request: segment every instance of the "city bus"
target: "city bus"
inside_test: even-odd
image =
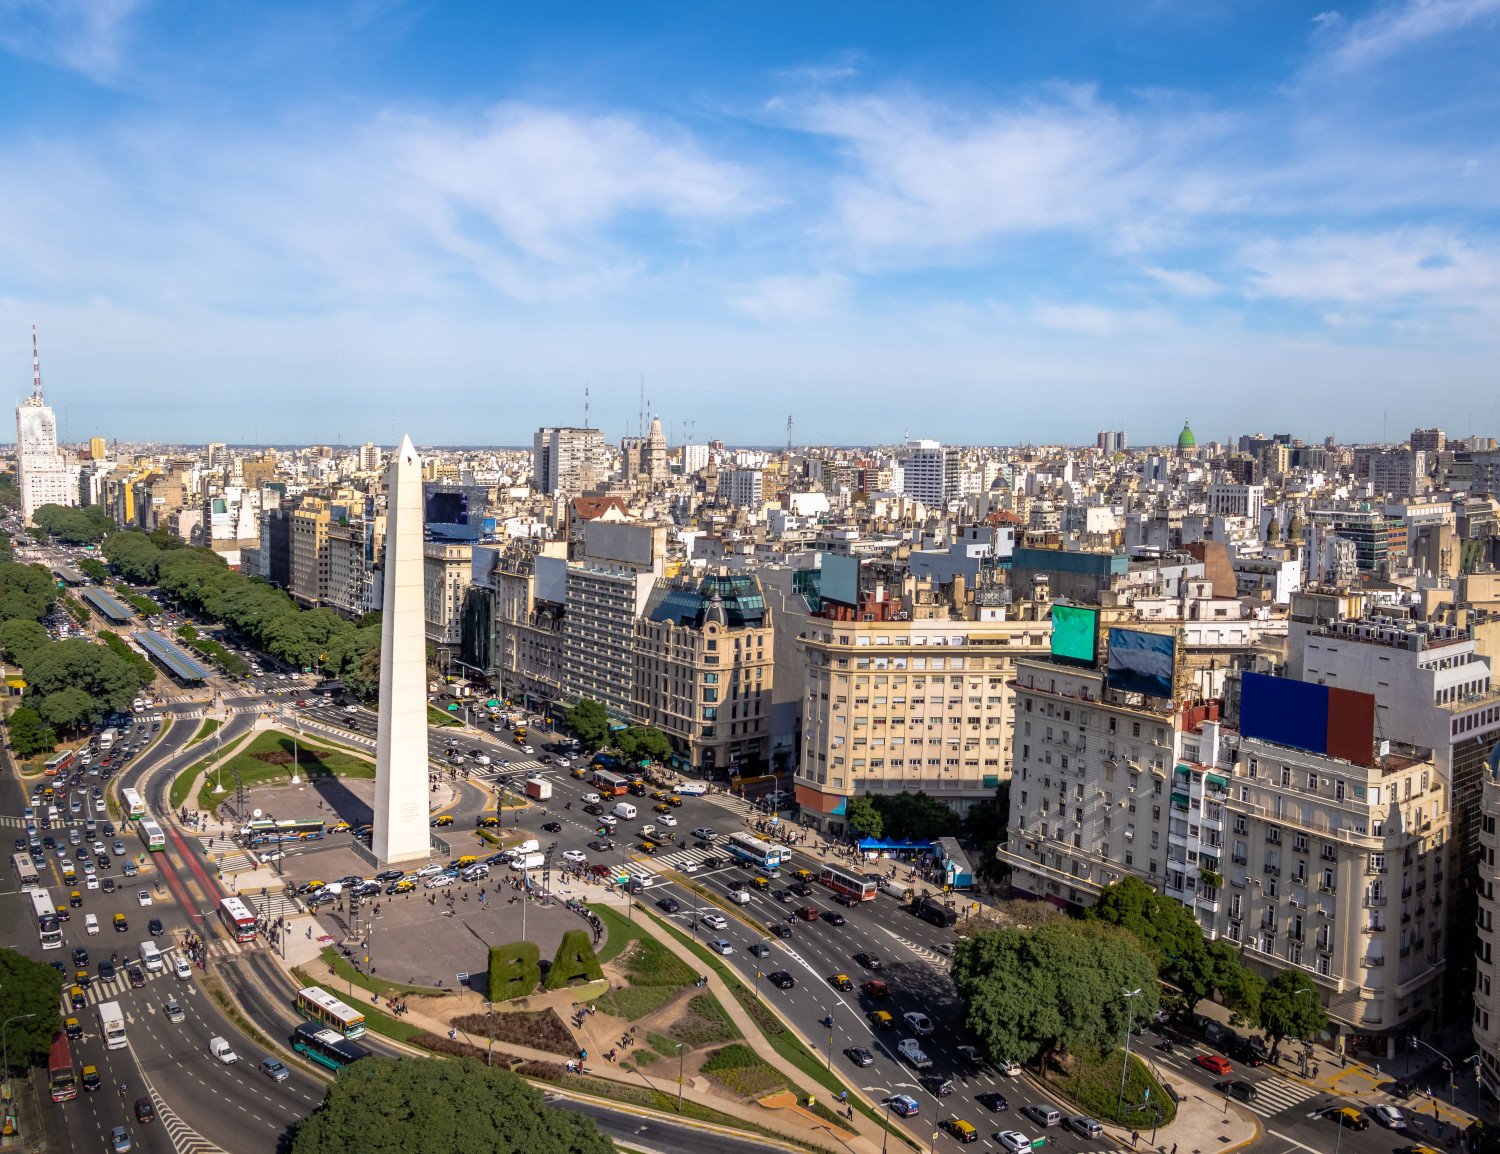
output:
[[[336,1070],[372,1055],[370,1050],[341,1036],[336,1032],[315,1022],[306,1022],[298,1025],[291,1037],[291,1044],[295,1051],[328,1068]]]
[[[119,1049],[128,1045],[124,1016],[117,1001],[100,1003],[97,1007],[97,1015],[100,1027],[101,1035],[108,1049]]]
[[[308,1018],[336,1032],[346,1038],[356,1038],[362,1035],[366,1029],[364,1016],[339,1000],[332,994],[318,987],[309,987],[297,991],[296,1008]]]
[[[63,946],[61,928],[56,909],[47,890],[39,887],[26,890],[30,898],[35,923],[37,928],[40,943],[42,950],[59,949]]]
[[[45,776],[52,777],[71,767],[75,756],[73,750],[65,750],[56,754],[45,763]]]
[[[163,852],[166,848],[166,843],[163,831],[159,824],[149,817],[142,817],[137,824],[138,832],[142,842],[149,852]]]
[[[833,866],[823,866],[817,879],[820,884],[836,892],[864,901],[873,900],[878,893],[878,882]]]
[[[629,779],[604,769],[597,769],[593,774],[592,783],[596,790],[603,796],[624,796],[628,791]]]
[[[242,943],[256,941],[257,918],[242,899],[236,896],[230,896],[221,900],[218,910],[221,922],[232,939]]]
[[[78,1092],[76,1077],[70,1047],[65,1033],[60,1031],[53,1038],[50,1049],[48,1063],[48,1082],[52,1101],[61,1102],[75,1098]]]
[[[250,847],[258,846],[273,842],[279,844],[284,841],[321,840],[326,832],[323,819],[292,819],[276,820],[260,819],[248,823],[240,829],[240,833]]]
[[[778,846],[744,832],[736,832],[726,839],[725,845],[732,856],[760,868],[769,873],[776,872],[790,854],[785,847]]]
[[[137,820],[146,816],[146,809],[144,801],[138,791],[132,788],[125,788],[120,791],[121,805],[128,819]]]
[[[34,860],[29,853],[16,853],[13,857],[13,867],[17,874],[20,886],[25,887],[38,885],[40,881],[40,875]]]

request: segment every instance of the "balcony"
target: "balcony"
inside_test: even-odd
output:
[[[1263,867],[1263,871],[1266,875],[1279,878],[1281,875],[1281,866],[1267,863]]]
[[[1318,885],[1319,892],[1332,895],[1336,893],[1336,886],[1325,883]]]
[[[1233,855],[1231,859],[1233,864],[1241,866],[1245,866],[1248,862],[1248,857],[1241,855]]]
[[[1329,847],[1325,847],[1320,853],[1320,860],[1325,862],[1336,863],[1338,859],[1337,851]]]
[[[1370,894],[1365,897],[1363,905],[1367,908],[1381,908],[1385,907],[1387,903],[1387,897],[1383,894]]]
[[[1383,955],[1368,955],[1361,959],[1361,965],[1367,968],[1372,968],[1383,967],[1385,964],[1385,959]]]
[[[1387,927],[1383,924],[1369,924],[1363,927],[1364,934],[1371,934],[1383,932]]]

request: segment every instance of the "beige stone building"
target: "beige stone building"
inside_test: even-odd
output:
[[[304,606],[311,607],[322,604],[327,592],[329,571],[328,534],[332,521],[331,503],[319,497],[305,496],[298,507],[291,511],[289,520],[290,556],[290,576],[288,591],[294,599]]]
[[[761,772],[770,764],[771,706],[774,671],[774,637],[770,613],[757,578],[747,573],[726,570],[658,580],[636,627],[634,719],[662,730],[671,738],[678,767],[710,777]]]

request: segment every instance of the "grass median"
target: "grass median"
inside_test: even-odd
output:
[[[239,784],[247,789],[260,784],[289,782],[293,771],[310,781],[327,777],[350,778],[372,778],[376,775],[374,763],[348,752],[315,743],[281,730],[271,729],[261,733],[247,746],[211,774],[205,774],[198,796],[198,808],[213,811],[236,787],[235,774]],[[206,766],[206,760],[184,772],[191,773]],[[222,781],[228,788],[214,788]]]

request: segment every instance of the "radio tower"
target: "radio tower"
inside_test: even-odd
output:
[[[32,325],[33,344],[33,389],[32,398],[40,403],[43,399],[36,324]]]
[[[590,397],[588,384],[585,387],[585,398],[583,428],[590,428],[589,419]]]
[[[786,449],[788,458],[791,457],[793,449],[793,432],[794,424],[792,415],[788,414],[786,425],[787,436]]]

